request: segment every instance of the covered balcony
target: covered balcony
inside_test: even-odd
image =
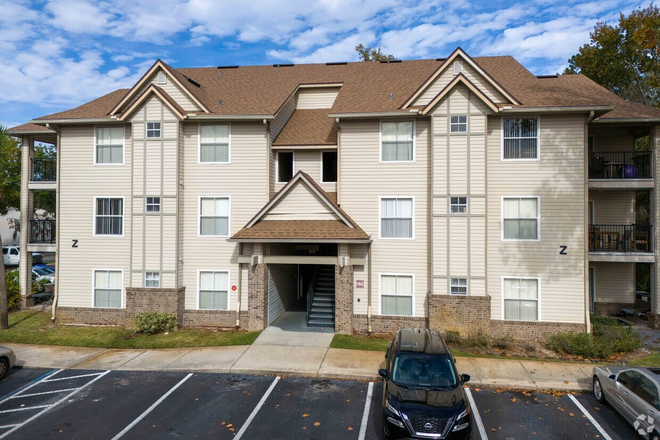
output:
[[[653,240],[653,225],[639,225],[635,224],[627,225],[608,225],[596,224],[589,226],[588,246],[590,255],[589,261],[616,261],[645,262],[652,261],[654,257],[653,250],[654,245]]]
[[[56,166],[57,162],[56,158],[48,158],[38,159],[33,157],[31,160],[31,182],[56,182],[57,178],[56,171],[57,170]]]
[[[32,252],[55,252],[56,234],[56,219],[31,219],[30,224],[28,250]]]
[[[589,179],[595,180],[610,179],[626,180],[635,179],[652,179],[652,152],[626,151],[620,151],[618,152],[591,152],[589,159]]]

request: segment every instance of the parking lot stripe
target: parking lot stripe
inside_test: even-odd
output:
[[[93,373],[74,376],[64,377],[53,379],[46,379],[41,382],[48,383],[58,381],[69,380],[87,377],[95,376],[99,375],[104,373],[103,372],[99,372],[97,373]]]
[[[584,407],[572,394],[568,394],[568,396],[580,410],[587,418],[597,430],[598,430],[605,440],[613,440],[602,427]]]
[[[138,423],[152,411],[170,395],[191,377],[193,376],[193,373],[190,373],[187,375],[173,387],[146,410],[137,418],[130,424],[126,427],[118,434],[114,436],[112,440],[116,440],[120,438],[124,435],[129,431]]]
[[[281,378],[280,376],[277,376],[272,383],[266,392],[255,407],[250,415],[239,431],[234,439],[238,440],[242,437],[257,414]]]
[[[23,407],[0,411],[0,414],[4,413],[8,413],[22,411],[32,410],[46,408],[50,406],[51,405],[37,405],[39,406],[27,407]]]
[[[369,410],[370,410],[374,384],[373,382],[369,382],[367,395],[365,400],[365,404],[363,412],[358,440],[364,440],[366,433],[367,426],[368,422]]]
[[[29,418],[23,422],[16,425],[8,431],[0,435],[0,440],[8,436],[18,429],[34,420],[42,415],[48,411],[52,408],[60,404],[68,399],[72,397],[77,393],[102,378],[111,371],[107,370],[101,373],[95,378],[84,385],[78,388],[71,392],[55,403],[48,406],[41,411]],[[58,370],[54,375],[58,373],[63,370]],[[25,390],[31,387],[29,387],[24,389]],[[36,383],[42,383],[42,381]]]
[[[4,396],[2,398],[0,401],[0,405],[4,403],[13,397],[24,392],[33,387],[37,385],[47,378],[55,375],[62,371],[62,369],[56,369],[58,370],[53,370],[37,378],[29,384],[19,388]]]
[[[77,388],[69,388],[65,389],[51,391],[47,391],[38,393],[22,394],[11,396],[10,399],[18,399],[22,398],[38,396],[43,395],[52,394],[71,391],[75,390]]]
[[[13,427],[17,425],[15,424],[11,424],[13,425],[8,425],[0,426],[0,429],[8,429]]]
[[[476,424],[480,435],[482,440],[487,440],[488,438],[481,416],[477,407],[475,401],[469,388],[465,388],[466,395],[470,403]]]

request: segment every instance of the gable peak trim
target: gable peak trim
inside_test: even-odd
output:
[[[455,76],[453,80],[448,84],[425,106],[421,112],[422,116],[428,114],[454,87],[460,83],[469,89],[474,94],[495,113],[499,113],[499,107],[462,73],[460,73]]]
[[[125,112],[118,116],[116,120],[125,121],[130,116],[149,98],[153,95],[157,96],[162,102],[166,106],[172,111],[181,119],[186,119],[186,112],[176,104],[176,102],[161,88],[153,84],[151,84],[135,99]]]

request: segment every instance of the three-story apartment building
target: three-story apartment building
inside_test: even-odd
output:
[[[635,191],[651,190],[651,224],[656,218],[655,146],[659,135],[660,111],[623,100],[581,75],[535,76],[509,56],[472,58],[459,48],[446,59],[402,61],[174,69],[158,60],[133,88],[114,92],[72,110],[39,118],[10,131],[23,140],[22,207],[22,248],[29,251],[21,263],[22,292],[26,306],[30,301],[30,251],[55,251],[57,258],[56,302],[53,309],[59,323],[128,324],[135,313],[146,310],[171,312],[186,326],[263,329],[288,310],[305,310],[309,325],[332,326],[338,332],[389,332],[408,325],[538,340],[556,331],[589,331],[589,311],[608,313],[634,305],[636,264],[651,264],[653,292],[658,265],[653,224],[639,225],[635,218]],[[57,221],[30,221],[34,190],[57,190]],[[51,142],[57,145],[57,161],[42,163],[32,157],[34,142]],[[651,294],[649,325],[657,327],[660,306]]]

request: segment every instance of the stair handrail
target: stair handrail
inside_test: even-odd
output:
[[[307,311],[306,318],[307,324],[309,324],[310,314],[315,292],[318,279],[319,271],[319,266],[315,266],[311,282],[310,282],[307,293]]]

